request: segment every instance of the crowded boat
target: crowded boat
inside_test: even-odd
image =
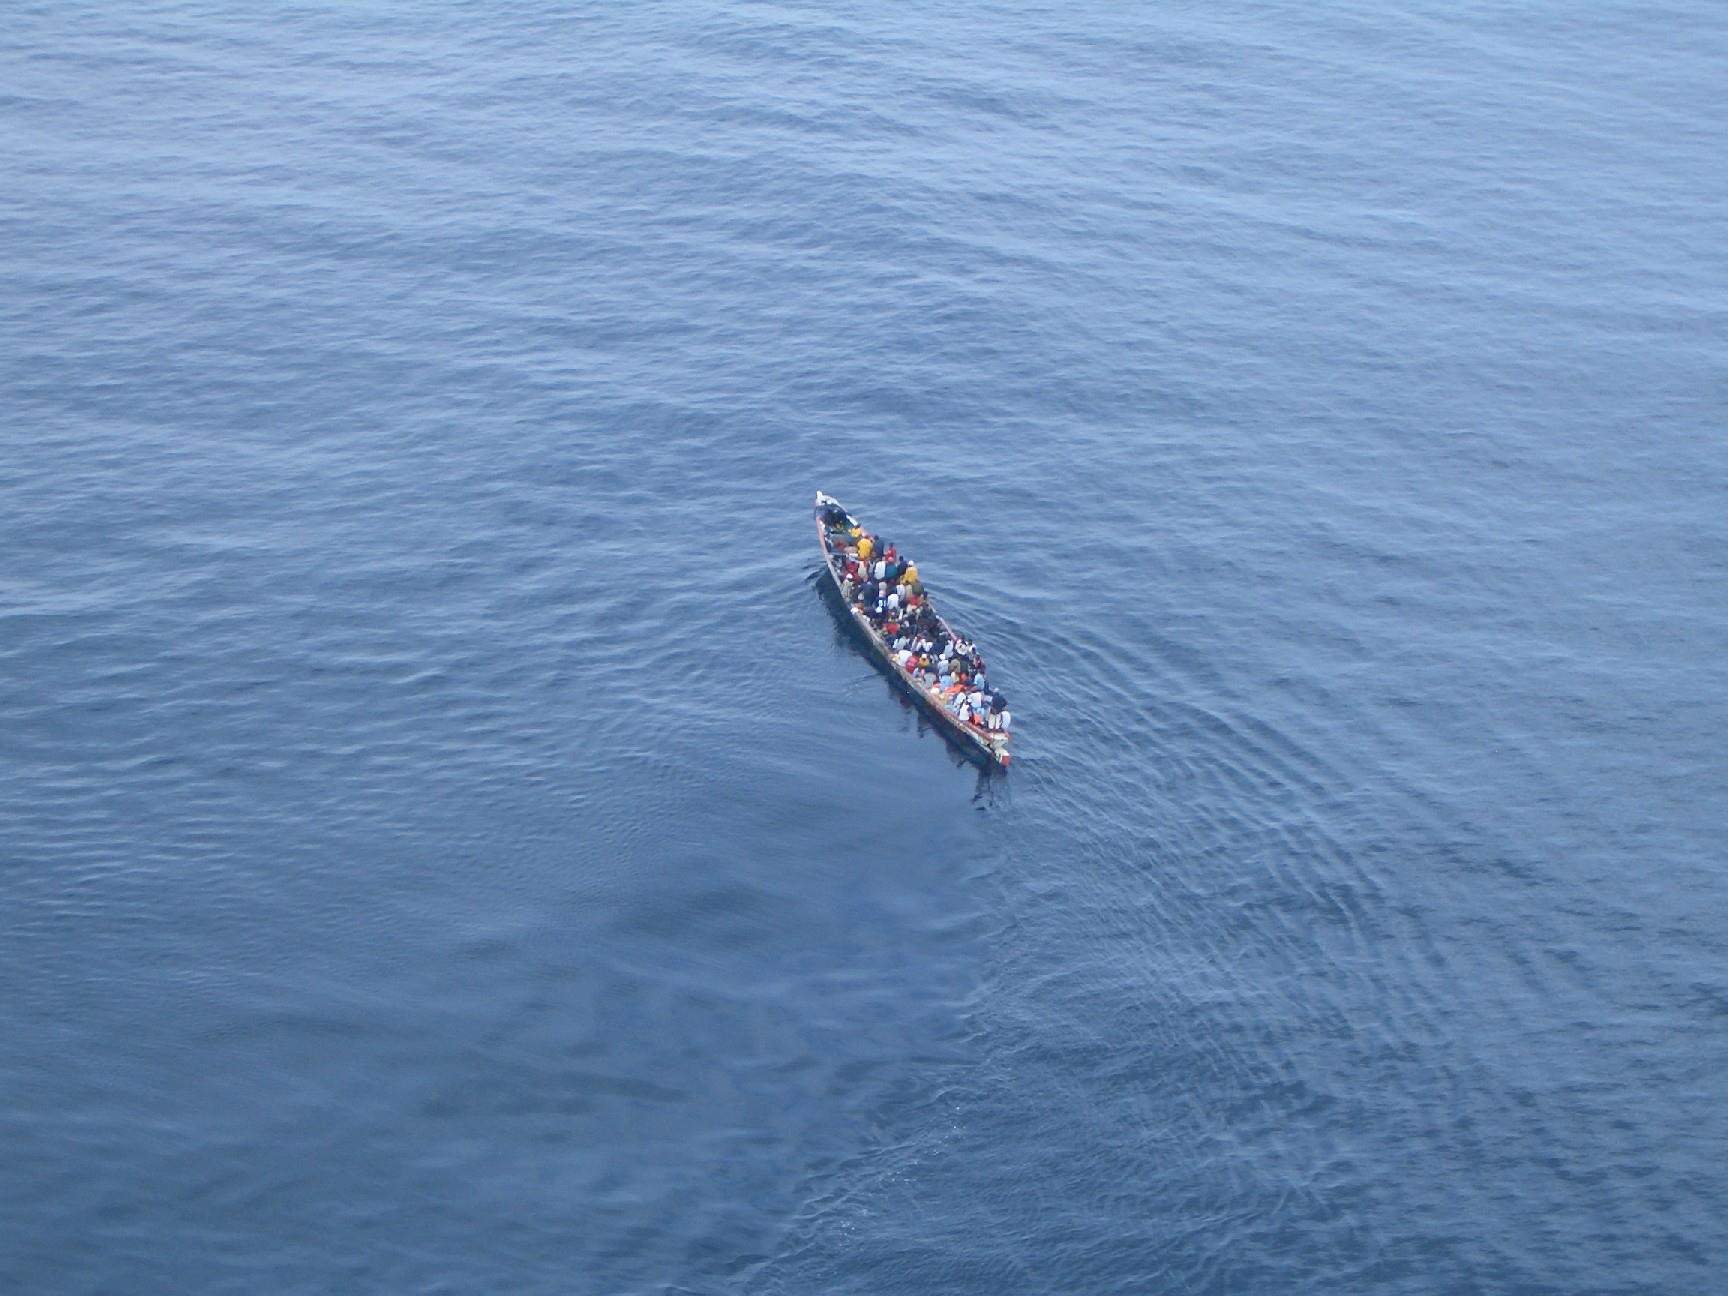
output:
[[[972,642],[956,632],[933,610],[914,561],[891,541],[869,532],[833,498],[818,492],[816,499],[818,530],[828,567],[843,602],[903,683],[960,738],[998,764],[1009,765],[1008,743],[1013,720],[1006,697],[992,682],[982,654]]]

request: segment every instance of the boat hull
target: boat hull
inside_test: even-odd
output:
[[[961,721],[914,679],[894,658],[893,652],[866,617],[845,598],[842,581],[820,512],[825,504],[838,503],[819,493],[817,503],[816,530],[825,571],[824,592],[866,647],[874,663],[889,676],[951,742],[970,759],[992,768],[1006,768],[1012,762],[1006,735],[994,738]]]

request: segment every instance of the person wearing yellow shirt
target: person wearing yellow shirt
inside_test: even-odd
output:
[[[858,555],[861,561],[868,561],[874,546],[870,536],[866,535],[858,539],[857,546]]]

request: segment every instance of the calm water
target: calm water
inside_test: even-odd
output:
[[[1728,1237],[1728,166],[1728,13],[1714,2],[984,6],[299,4],[13,5],[0,46],[0,988],[0,1290],[23,1293],[685,1293],[1699,1293],[1719,1288]],[[1014,700],[1021,755],[1007,778],[981,779],[898,702],[818,598],[808,500],[821,486],[903,546]]]

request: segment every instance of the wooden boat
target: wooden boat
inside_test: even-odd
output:
[[[892,649],[866,615],[845,596],[843,558],[832,548],[828,527],[823,521],[825,510],[844,507],[831,497],[817,491],[814,510],[816,527],[830,588],[841,609],[866,642],[875,660],[934,722],[940,730],[970,757],[994,766],[1007,767],[1011,762],[1009,732],[984,729],[957,718],[937,691],[922,684],[895,659]],[[952,637],[959,638],[938,615],[937,624]],[[857,526],[856,520],[847,514],[848,521]]]

